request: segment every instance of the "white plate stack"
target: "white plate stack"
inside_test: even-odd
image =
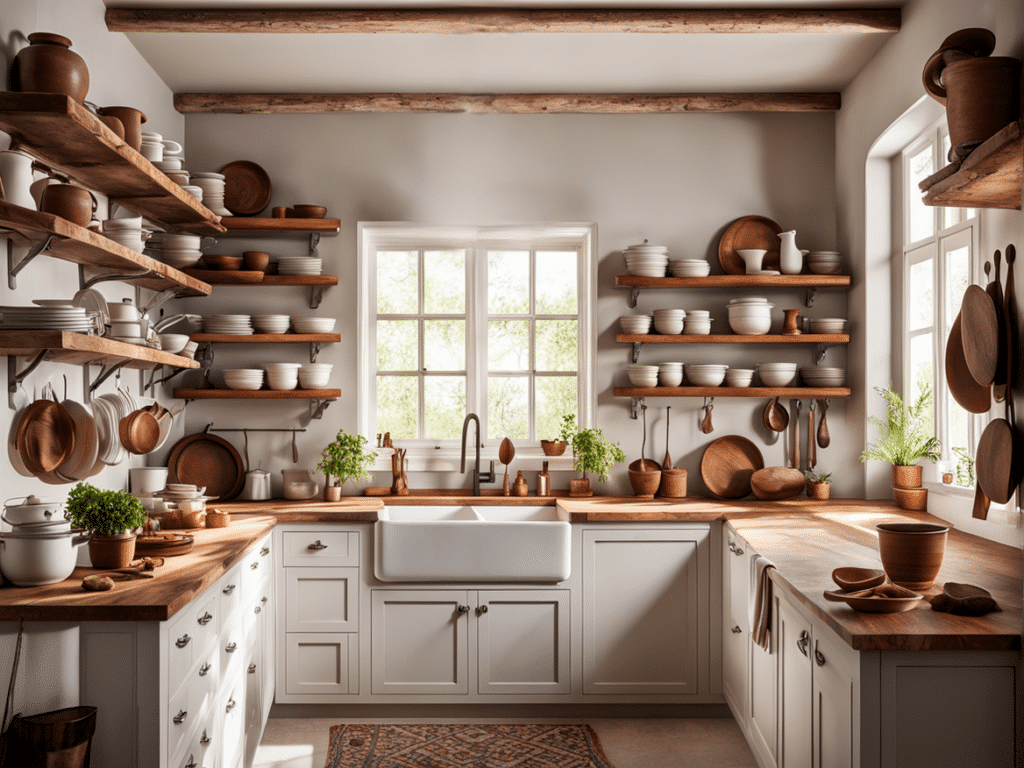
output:
[[[628,273],[632,275],[654,277],[665,277],[669,259],[666,246],[652,246],[645,240],[643,244],[633,245],[623,250]]]
[[[278,273],[281,275],[320,275],[322,272],[322,259],[303,256],[280,256],[278,259]]]
[[[247,390],[252,391],[261,389],[263,385],[264,373],[263,369],[225,369],[222,373],[226,385],[229,389],[236,390]]]
[[[203,317],[203,332],[222,335],[251,335],[253,331],[250,315],[236,314],[219,314]]]
[[[296,333],[305,334],[324,334],[333,332],[337,319],[328,317],[302,317],[292,316],[290,319],[291,325]]]
[[[684,325],[685,311],[680,309],[655,309],[652,314],[654,327],[659,334],[672,335],[677,335],[682,333]]]
[[[59,306],[0,306],[0,330],[57,330],[91,334],[95,334],[97,330],[97,315],[89,312],[83,307],[61,305]]]
[[[204,205],[215,214],[221,216],[233,216],[224,206],[225,182],[225,175],[213,172],[196,172],[191,174],[191,181],[193,185],[202,189],[202,200]]]
[[[841,387],[845,383],[846,373],[846,369],[838,367],[801,367],[799,371],[803,382],[809,387]]]
[[[291,324],[291,318],[287,315],[254,315],[251,319],[252,324],[257,332],[263,334],[283,334],[287,333]]]
[[[679,277],[703,277],[710,275],[710,264],[707,260],[701,259],[680,259],[669,261],[669,266],[672,276]]]

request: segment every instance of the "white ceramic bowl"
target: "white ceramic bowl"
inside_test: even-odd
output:
[[[691,318],[689,316],[684,323],[683,335],[706,335],[710,334],[712,320],[708,319]]]
[[[190,336],[183,334],[158,334],[162,350],[171,354],[176,354],[184,349],[185,345],[190,341]]]
[[[633,371],[628,371],[628,377],[633,386],[640,387],[644,387],[657,386],[658,378],[657,370],[652,373],[648,373]]]
[[[706,386],[710,387],[719,386],[723,383],[727,370],[727,366],[699,366],[695,368],[694,366],[688,366],[686,370],[686,376],[690,384],[694,386]]]
[[[303,389],[322,389],[328,386],[331,372],[307,371],[303,369],[298,372],[298,385]]]
[[[666,274],[666,270],[665,266],[660,268],[628,268],[628,274],[636,276],[659,277],[664,277]]]
[[[664,335],[677,335],[682,333],[684,326],[684,322],[682,318],[678,319],[667,319],[655,318],[654,325],[657,332]]]
[[[687,310],[687,317],[695,319],[710,319],[710,310]]]
[[[620,326],[623,332],[627,334],[646,334],[650,329],[652,321],[652,317],[648,315],[635,315],[633,316],[624,316],[620,317]]]
[[[329,317],[291,317],[291,323],[297,333],[331,333],[336,325],[336,319]]]
[[[757,317],[741,316],[734,316],[730,313],[729,322],[730,327],[737,335],[767,335],[771,329],[772,321],[770,316]]]
[[[796,372],[795,367],[791,370],[783,368],[766,368],[763,364],[758,366],[758,374],[763,384],[769,387],[785,387],[790,385],[796,380]]]
[[[745,369],[731,368],[725,372],[724,380],[727,386],[734,387],[747,387],[751,385],[755,371],[752,369]]]
[[[827,318],[829,319],[810,319],[808,326],[810,333],[817,334],[841,334],[845,333],[847,321],[843,319]]]
[[[268,385],[271,390],[280,391],[295,390],[298,386],[298,375],[291,376],[268,374]]]
[[[659,369],[659,365],[644,365],[632,364],[627,366],[627,371],[634,373],[641,374],[656,375]]]
[[[683,378],[683,371],[681,367],[680,369],[669,371],[659,371],[657,379],[659,386],[673,387],[677,387],[681,385]]]

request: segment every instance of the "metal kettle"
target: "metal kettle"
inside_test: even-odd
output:
[[[244,485],[239,498],[243,500],[255,501],[264,500],[269,500],[271,497],[271,473],[267,471],[258,469],[246,472]]]

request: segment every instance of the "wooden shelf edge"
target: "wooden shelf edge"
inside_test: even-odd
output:
[[[139,346],[111,339],[66,331],[0,331],[0,356],[30,357],[43,350],[47,350],[46,361],[75,364],[108,363],[129,360],[127,367],[134,369],[148,369],[162,365],[192,369],[199,368],[200,364],[195,360],[148,347]]]
[[[262,280],[255,282],[245,280],[231,281],[229,271],[223,271],[188,268],[183,270],[184,274],[201,281],[204,273],[214,273],[218,276],[213,278],[216,282],[209,283],[213,287],[227,286],[256,287],[281,286],[330,287],[338,284],[338,276],[334,275],[265,275]]]
[[[311,234],[332,235],[340,232],[341,219],[275,218],[245,217],[222,217],[220,222],[226,231],[220,236],[236,236],[240,235],[277,233],[286,234]]]
[[[180,399],[338,399],[341,395],[341,389],[325,389],[307,390],[303,389],[287,390],[256,390],[196,389],[174,388],[173,397]]]
[[[797,399],[838,399],[850,397],[851,391],[848,387],[825,388],[795,387],[776,388],[770,387],[748,387],[744,388],[722,386],[718,387],[654,387],[650,388],[628,387],[615,387],[613,391],[615,397],[718,397],[741,398],[768,398],[775,397]]]
[[[647,288],[728,287],[789,287],[800,288],[823,287],[848,287],[851,283],[851,275],[820,275],[810,274],[767,276],[755,275],[711,275],[704,277],[649,277],[625,274],[616,276],[616,286],[621,287]]]
[[[1024,182],[1024,118],[1009,124],[976,148],[962,161],[952,163],[920,182],[919,187],[924,194],[923,203],[932,206],[1015,209],[1021,209],[1021,189]]]
[[[257,333],[246,335],[232,335],[201,333],[196,333],[190,335],[191,341],[218,343],[333,343],[340,342],[341,338],[340,334],[301,334],[297,333],[277,334],[261,334]]]
[[[659,334],[637,335],[620,333],[616,335],[616,343],[704,343],[759,344],[774,343],[784,344],[807,343],[838,344],[849,344],[850,337],[846,334],[814,334],[806,333],[795,335],[770,334],[766,335],[716,334],[702,335],[671,335]]]

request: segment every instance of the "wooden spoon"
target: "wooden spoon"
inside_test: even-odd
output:
[[[702,433],[709,434],[713,431],[712,414],[713,408],[713,404],[709,403],[704,406],[705,414],[704,418],[700,426]]]
[[[670,412],[671,408],[669,405],[666,409],[666,452],[662,464],[662,469],[673,469],[672,459],[669,451],[670,417]]]
[[[646,438],[646,415],[647,405],[641,405],[641,410],[643,422],[643,437],[641,453],[641,458],[632,462],[629,466],[629,470],[648,472],[662,469],[659,463],[654,460],[646,460],[645,456]]]
[[[827,419],[828,399],[816,401],[821,414],[817,434],[817,442],[819,447],[823,449],[828,447],[830,443],[830,435],[828,430],[826,418]]]
[[[1006,394],[1007,361],[1006,356],[1006,333],[1003,293],[1000,280],[1001,266],[1001,252],[997,249],[994,254],[995,270],[994,279],[987,284],[986,291],[993,301],[997,311],[999,350],[995,375],[993,380],[992,393],[993,399],[998,403],[1004,402]],[[991,263],[986,261],[984,269],[987,279],[990,275]]]
[[[763,418],[765,424],[768,429],[777,432],[781,432],[785,431],[789,423],[789,414],[785,407],[779,403],[779,397],[774,397],[766,406]]]
[[[508,470],[508,466],[514,458],[515,454],[515,448],[509,438],[504,437],[499,447],[499,460],[505,467],[505,473],[503,483],[503,496],[510,496],[510,488]]]

